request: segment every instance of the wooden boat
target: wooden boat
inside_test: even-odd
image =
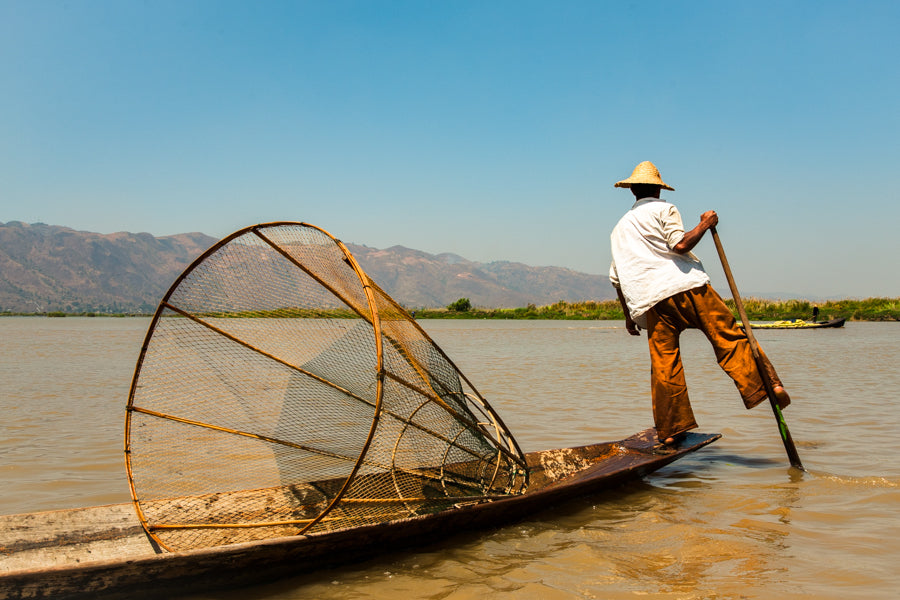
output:
[[[673,448],[660,447],[652,429],[621,441],[525,454],[493,408],[413,318],[366,275],[344,245],[322,229],[304,223],[282,222],[248,227],[220,241],[184,271],[162,299],[141,348],[126,408],[125,463],[133,503],[0,517],[0,598],[115,598],[162,597],[265,581],[478,527],[497,526],[578,495],[597,492],[647,474],[719,438],[719,434],[691,434]]]
[[[464,503],[438,512],[387,522],[306,535],[298,535],[178,552],[165,552],[153,543],[142,527],[131,503],[0,517],[0,599],[46,598],[160,598],[206,590],[227,588],[266,581],[409,546],[463,530],[494,526],[523,518],[573,497],[596,493],[646,475],[722,437],[718,434],[690,434],[675,448],[660,447],[652,428],[621,441],[579,447],[526,453],[529,483],[526,493],[493,500]],[[259,495],[271,494],[273,490],[258,490]]]
[[[754,329],[807,329],[830,328],[836,328],[843,327],[846,320],[845,318],[837,318],[822,322],[810,322],[799,319],[790,321],[786,320],[778,321],[770,323],[751,324]]]

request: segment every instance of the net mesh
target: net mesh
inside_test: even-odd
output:
[[[149,534],[167,550],[183,550],[345,528],[400,519],[523,492],[527,484],[522,453],[500,419],[442,351],[398,304],[367,278],[344,245],[323,230],[303,223],[272,223],[243,229],[213,247],[186,270],[164,297],[148,331],[129,394],[126,429],[126,456],[129,481],[138,515]]]

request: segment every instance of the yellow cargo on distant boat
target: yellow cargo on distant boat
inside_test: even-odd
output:
[[[769,323],[755,323],[751,324],[753,329],[800,329],[823,328],[833,328],[842,327],[845,322],[845,318],[839,318],[823,322],[808,322],[801,319],[793,320],[782,320]]]

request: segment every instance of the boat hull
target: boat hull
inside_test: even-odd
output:
[[[843,327],[846,320],[844,317],[823,322],[789,322],[785,321],[781,322],[757,324],[752,325],[752,329],[810,329],[833,328]]]
[[[607,490],[648,474],[720,438],[719,434],[689,434],[675,449],[659,448],[653,429],[622,441],[526,454],[531,480],[528,493],[396,521],[329,532],[179,552],[159,552],[144,532],[130,504],[0,517],[0,598],[152,598],[253,584],[366,558],[466,530],[500,526],[572,498]]]

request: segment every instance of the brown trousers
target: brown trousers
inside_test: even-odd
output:
[[[687,328],[700,329],[713,345],[718,364],[733,379],[747,409],[753,408],[768,396],[753,357],[747,337],[721,298],[710,285],[705,285],[672,296],[659,302],[647,312],[647,327],[651,364],[651,377],[653,412],[658,438],[662,440],[697,427],[688,395],[679,346],[679,334]],[[760,356],[773,385],[782,385],[770,362],[760,350]]]

